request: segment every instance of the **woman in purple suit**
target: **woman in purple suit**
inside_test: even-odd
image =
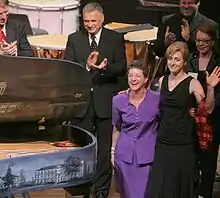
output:
[[[157,138],[157,123],[159,99],[159,94],[146,88],[148,80],[148,71],[143,62],[135,61],[128,67],[128,83],[130,88],[128,93],[125,92],[113,97],[113,123],[117,130],[120,131],[119,136],[116,143],[114,163],[116,183],[117,189],[120,194],[121,198],[144,198],[148,179],[148,175],[151,167],[154,155],[156,136]]]

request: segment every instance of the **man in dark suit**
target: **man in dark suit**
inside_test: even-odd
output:
[[[212,25],[218,34],[219,29],[218,24],[212,20],[206,17],[200,13],[198,11],[200,0],[180,0],[180,12],[166,16],[163,17],[162,21],[162,25],[159,27],[157,36],[157,40],[155,44],[155,52],[157,56],[162,57],[164,56],[167,47],[172,43],[176,41],[183,41],[187,43],[189,48],[190,52],[192,52],[196,51],[195,42],[195,31],[198,26],[202,23],[208,23]]]
[[[9,9],[9,1],[7,0],[0,0],[0,54],[19,56],[33,56],[33,52],[29,43],[27,39],[27,35],[25,33],[25,27],[23,23],[16,21],[12,19],[8,19]]]
[[[118,92],[118,84],[117,80],[119,76],[124,76],[126,72],[126,61],[124,40],[123,35],[111,30],[103,28],[104,16],[102,8],[97,2],[86,4],[83,10],[83,16],[84,30],[79,31],[69,35],[65,53],[64,59],[76,62],[84,66],[91,74],[93,85],[91,88],[91,100],[87,109],[85,109],[78,115],[74,115],[73,123],[91,132],[94,132],[97,138],[97,147],[98,145],[96,173],[94,180],[95,194],[95,198],[107,198],[111,182],[112,173],[110,156],[111,158],[112,130],[112,122],[111,118],[112,114],[112,96]]]

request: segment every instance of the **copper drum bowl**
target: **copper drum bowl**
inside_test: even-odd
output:
[[[65,35],[40,35],[36,36],[29,36],[28,39],[36,57],[43,58],[44,58],[63,59],[66,45],[68,37]]]

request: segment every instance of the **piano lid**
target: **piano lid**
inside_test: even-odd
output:
[[[78,114],[82,109],[87,107],[90,96],[91,78],[89,72],[82,66],[76,63],[62,60],[52,59],[46,59],[6,56],[0,56],[0,113],[0,122],[9,121],[33,121],[41,119],[42,117],[47,120],[66,119]]]

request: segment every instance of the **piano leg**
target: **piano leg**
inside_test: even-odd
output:
[[[30,193],[22,193],[22,197],[25,198],[31,198],[29,194]]]

